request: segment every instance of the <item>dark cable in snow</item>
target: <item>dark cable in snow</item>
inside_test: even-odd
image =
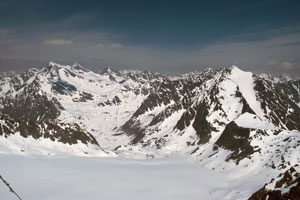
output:
[[[9,188],[10,192],[11,192],[17,196],[19,200],[22,200],[20,196],[11,188],[9,183],[5,180],[3,179],[1,175],[0,174],[0,178],[5,185]]]

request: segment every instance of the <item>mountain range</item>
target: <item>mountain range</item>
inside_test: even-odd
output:
[[[225,171],[240,175],[252,172],[263,174],[268,179],[248,199],[299,199],[300,185],[300,79],[291,79],[284,76],[274,77],[268,74],[257,74],[243,71],[235,66],[215,70],[209,68],[199,72],[193,72],[176,76],[169,76],[147,71],[117,71],[107,68],[97,73],[84,68],[78,64],[70,66],[50,62],[47,67],[40,69],[31,69],[21,73],[8,72],[0,74],[0,154],[43,155],[112,156],[120,156],[132,158],[162,158],[170,156],[188,156],[198,161],[204,166],[212,170]]]

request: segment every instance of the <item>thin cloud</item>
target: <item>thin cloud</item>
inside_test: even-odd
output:
[[[290,73],[295,73],[299,74],[299,58],[298,53],[300,50],[300,32],[297,33],[278,35],[274,37],[270,37],[263,40],[242,42],[244,41],[231,41],[233,42],[219,41],[214,44],[210,44],[198,50],[191,53],[191,56],[187,55],[181,64],[190,63],[191,66],[197,63],[205,66],[210,65],[221,67],[238,63],[238,66],[257,73],[264,72],[270,72],[274,74],[285,73],[288,69]]]
[[[70,45],[74,43],[70,40],[60,39],[53,39],[49,40],[46,40],[42,43],[49,46],[59,46]]]
[[[110,44],[109,47],[114,48],[123,48],[123,45],[118,43],[112,43],[114,44]]]
[[[272,67],[279,67],[277,68],[282,69],[286,71],[292,70],[299,66],[299,63],[295,62],[287,61],[280,61],[272,60],[268,62],[268,65]]]
[[[96,46],[100,48],[104,48],[104,47],[108,48],[117,49],[125,47],[121,44],[117,43],[108,44],[98,43]]]
[[[272,66],[280,64],[279,63],[279,62],[275,60],[272,60],[268,61],[267,65]]]
[[[106,47],[106,45],[101,43],[97,44],[96,46],[100,48],[105,47]]]
[[[38,58],[46,62],[53,60],[64,63],[78,62],[85,66],[92,66],[91,69],[98,69],[99,66],[109,65],[117,68],[146,69],[154,71],[178,73],[199,70],[205,67],[221,67],[235,64],[245,70],[256,72],[269,72],[274,74],[283,73],[299,74],[300,62],[298,53],[300,50],[300,31],[296,33],[278,35],[261,40],[255,41],[240,41],[223,40],[204,46],[200,46],[196,49],[168,49],[156,47],[152,47],[136,44],[134,45],[127,41],[122,36],[95,30],[91,31],[69,31],[53,32],[53,30],[37,34],[32,38],[30,34],[24,35],[19,40],[10,43],[0,50],[0,59],[5,59],[4,55],[11,58],[24,60],[24,67],[37,64],[33,61]],[[45,48],[52,45],[64,48]],[[45,45],[40,45],[42,40]],[[5,41],[9,39],[4,37]],[[6,62],[12,62],[11,59]],[[62,39],[67,37],[68,40]]]
[[[280,66],[281,68],[285,70],[289,70],[293,69],[296,65],[296,63],[288,62],[289,61],[285,61],[281,63]]]

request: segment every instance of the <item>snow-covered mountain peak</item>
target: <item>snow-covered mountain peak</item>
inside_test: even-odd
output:
[[[293,80],[293,78],[289,75],[285,74],[281,74],[280,76],[279,74],[279,79],[286,82]]]
[[[65,70],[65,72],[67,72],[75,74],[80,76],[80,74],[86,74],[90,73],[95,74],[95,73],[83,67],[78,63],[74,63],[73,65],[63,65],[50,61],[47,68],[51,73],[55,72],[56,74],[58,70]]]
[[[54,154],[59,151],[80,155],[123,155],[129,157],[162,157],[172,155],[188,155],[200,160],[204,166],[218,170],[230,170],[235,169],[252,171],[262,167],[271,167],[275,170],[281,170],[300,162],[298,154],[299,150],[300,110],[300,85],[299,80],[292,80],[281,82],[271,82],[265,77],[241,70],[236,66],[216,70],[206,69],[200,72],[194,72],[172,77],[148,71],[116,71],[108,68],[99,73],[88,70],[76,63],[70,66],[50,62],[48,66],[40,70],[36,69],[29,70],[23,73],[9,74],[1,73],[0,78],[0,152],[11,152],[21,154],[32,154],[36,151],[43,154]],[[110,154],[104,152],[115,152]]]
[[[78,72],[80,73],[84,72],[88,72],[91,71],[84,68],[79,64],[77,63],[72,64],[74,65],[63,65],[56,63],[52,61],[50,62],[49,63],[47,69],[52,70],[56,71],[60,69],[66,70],[70,72],[76,72],[74,73]]]
[[[236,66],[232,66],[231,69],[231,74],[227,77],[231,80],[238,86],[239,90],[249,105],[252,110],[259,116],[262,117],[264,114],[263,109],[262,111],[260,103],[257,99],[256,95],[256,91],[254,90],[255,84],[255,80],[252,72],[247,72],[243,71],[237,67]]]
[[[236,74],[238,77],[239,74],[250,73],[252,74],[252,72],[248,72],[243,70],[237,66],[235,65],[233,65],[227,68],[230,69],[230,73],[232,74]]]
[[[74,63],[72,66],[72,69],[77,71],[80,72],[89,72],[91,71],[83,67],[78,63]]]
[[[83,86],[83,84],[89,84],[87,83],[83,83],[88,81],[93,82],[97,82],[106,81],[110,82],[111,80],[107,77],[103,75],[99,74],[82,67],[80,64],[76,63],[71,66],[69,65],[61,65],[56,63],[50,62],[50,63],[47,68],[43,69],[44,74],[40,74],[40,76],[46,76],[48,80],[55,81],[61,81],[74,85],[80,85]],[[79,82],[83,82],[81,83],[79,84]]]
[[[230,66],[229,68],[242,71],[238,66],[234,65]]]
[[[111,67],[105,67],[105,69],[101,72],[106,73],[111,73],[112,71]]]
[[[266,73],[261,73],[257,75],[259,77],[266,80],[276,84],[281,83],[286,83],[290,81],[296,81],[300,79],[298,78],[293,78],[289,75],[285,74],[281,74],[277,76],[274,76],[270,74]]]
[[[50,61],[48,65],[48,67],[53,67],[62,68],[69,69],[72,67],[68,65],[63,65],[56,63],[52,61]]]

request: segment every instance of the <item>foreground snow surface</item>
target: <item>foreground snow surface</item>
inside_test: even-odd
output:
[[[120,158],[99,158],[77,157],[35,157],[8,155],[0,155],[0,175],[10,183],[12,188],[20,195],[23,200],[67,200],[65,199],[80,200],[84,199],[91,200],[97,200],[104,199],[108,200],[123,199],[137,200],[158,199],[170,199],[174,200],[188,199],[193,200],[206,199],[247,199],[257,188],[261,187],[260,183],[264,177],[255,175],[232,178],[229,173],[225,173],[209,170],[200,166],[199,162],[183,158],[171,158],[148,160],[136,160]],[[0,199],[7,200],[12,200],[17,199],[1,181],[0,183]]]

